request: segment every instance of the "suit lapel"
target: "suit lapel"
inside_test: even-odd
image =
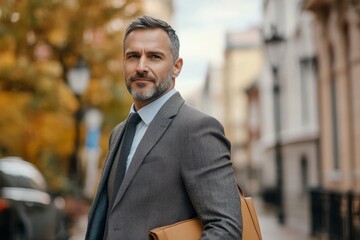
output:
[[[125,122],[124,122],[119,125],[119,127],[112,133],[115,134],[112,138],[114,139],[110,142],[114,142],[110,145],[109,152],[109,153],[105,161],[105,164],[101,179],[98,188],[96,196],[95,196],[93,205],[89,214],[89,220],[93,220],[94,213],[98,207],[99,201],[103,196],[100,195],[103,194],[107,194],[107,191],[105,191],[107,188],[107,184],[110,173],[111,167],[115,158],[124,130]]]
[[[106,184],[109,177],[110,171],[117,153],[119,147],[121,142],[122,135],[124,134],[124,130],[125,122],[123,122],[119,127],[119,129],[114,132],[115,136],[114,137],[115,142],[110,147],[109,151],[110,151],[105,163],[104,171],[102,176],[100,185],[99,186],[100,190],[102,190],[101,188],[107,187]]]
[[[137,148],[134,155],[128,170],[125,175],[122,183],[119,190],[112,208],[112,211],[119,202],[135,176],[143,161],[145,157],[159,140],[166,130],[184,102],[184,101],[178,92],[169,99],[159,111],[148,127],[148,128]]]

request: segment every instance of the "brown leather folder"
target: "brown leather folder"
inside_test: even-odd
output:
[[[193,218],[179,222],[169,225],[160,227],[153,229],[149,232],[149,240],[199,240],[201,236],[203,229],[202,223],[199,218]],[[243,227],[242,236],[242,240],[260,240],[262,239],[260,227],[257,216],[255,208],[251,197],[245,197],[240,187],[238,185],[239,196],[240,194],[242,217],[242,223]]]

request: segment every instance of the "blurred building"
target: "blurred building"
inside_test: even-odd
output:
[[[194,97],[191,99],[193,104],[198,107],[204,112],[214,117],[218,120],[224,125],[224,103],[223,74],[223,70],[222,65],[209,64],[207,71],[205,80],[203,88],[199,94],[197,94],[198,103],[196,105],[194,104],[195,100]]]
[[[279,221],[299,231],[310,233],[310,225],[309,198],[308,189],[319,185],[318,174],[319,170],[318,161],[319,152],[318,145],[318,107],[316,78],[317,74],[316,53],[313,41],[312,25],[315,18],[309,13],[303,12],[298,0],[273,1],[264,1],[264,22],[263,26],[265,62],[263,72],[259,85],[261,93],[262,116],[261,121],[262,128],[261,141],[263,153],[262,186],[265,200],[277,206],[279,214]],[[275,34],[283,39],[277,52],[270,52],[271,38],[275,38]]]
[[[360,121],[360,83],[359,79],[360,73],[360,0],[335,1],[306,0],[303,4],[304,10],[312,12],[315,16],[314,28],[318,57],[319,74],[317,79],[319,91],[320,154],[319,158],[320,172],[320,183],[319,188],[312,191],[312,233],[325,236],[331,239],[360,239]]]
[[[256,167],[257,163],[251,162],[254,159],[258,159],[256,154],[249,154],[248,150],[248,141],[249,141],[247,128],[248,124],[248,116],[249,112],[248,105],[247,89],[252,86],[260,73],[262,64],[261,41],[261,31],[257,28],[253,28],[246,31],[242,31],[230,32],[226,34],[226,43],[223,64],[209,64],[206,75],[203,87],[189,98],[190,104],[219,120],[225,128],[225,133],[232,144],[232,160],[237,180],[245,191],[254,193],[257,190],[251,187],[257,185],[254,182],[250,183],[253,173],[249,168]]]
[[[259,28],[252,28],[248,30],[240,32],[231,32],[227,33],[225,47],[223,83],[224,93],[224,125],[226,134],[232,143],[232,158],[238,182],[246,189],[247,185],[247,168],[249,165],[246,153],[247,132],[246,128],[247,124],[247,98],[245,90],[257,79],[261,69],[262,64],[261,35]]]
[[[264,0],[264,52],[270,49],[271,38],[277,33],[277,42],[283,43],[276,53],[266,54],[263,72],[258,84],[261,107],[261,127],[260,142],[263,149],[263,160],[262,183],[264,199],[278,207],[279,221],[293,228],[312,235],[320,235],[322,239],[360,239],[360,149],[360,95],[355,93],[360,90],[360,83],[357,78],[360,73],[360,1],[310,0],[301,1],[297,0]],[[274,64],[274,57],[278,62]]]
[[[304,7],[308,10],[312,11],[316,16],[316,21],[314,26],[316,30],[316,43],[318,48],[319,68],[319,96],[320,102],[322,169],[323,170],[322,181],[324,187],[336,189],[341,191],[354,190],[360,190],[360,140],[360,97],[357,93],[360,89],[360,83],[358,77],[360,73],[360,33],[359,20],[360,14],[359,9],[360,5],[360,1],[342,1],[334,2],[330,1],[325,3],[322,1],[305,1]]]
[[[261,122],[262,110],[260,100],[259,81],[255,80],[245,91],[247,98],[246,128],[247,130],[247,139],[245,145],[245,152],[247,161],[246,164],[246,170],[247,182],[246,189],[252,193],[250,194],[259,194],[260,191],[262,163],[261,148],[262,150],[261,139]]]

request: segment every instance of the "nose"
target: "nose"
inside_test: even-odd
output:
[[[139,60],[136,70],[139,73],[143,73],[148,72],[147,61],[146,62],[146,57],[143,56],[139,58]]]

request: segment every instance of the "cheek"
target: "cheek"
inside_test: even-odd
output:
[[[126,78],[132,75],[133,73],[134,75],[134,70],[135,72],[134,68],[133,68],[129,66],[124,66],[123,69],[124,74]]]
[[[155,71],[158,76],[166,77],[168,76],[170,71],[171,71],[171,67],[169,66],[164,67],[164,66],[162,67],[157,69],[157,71]]]

